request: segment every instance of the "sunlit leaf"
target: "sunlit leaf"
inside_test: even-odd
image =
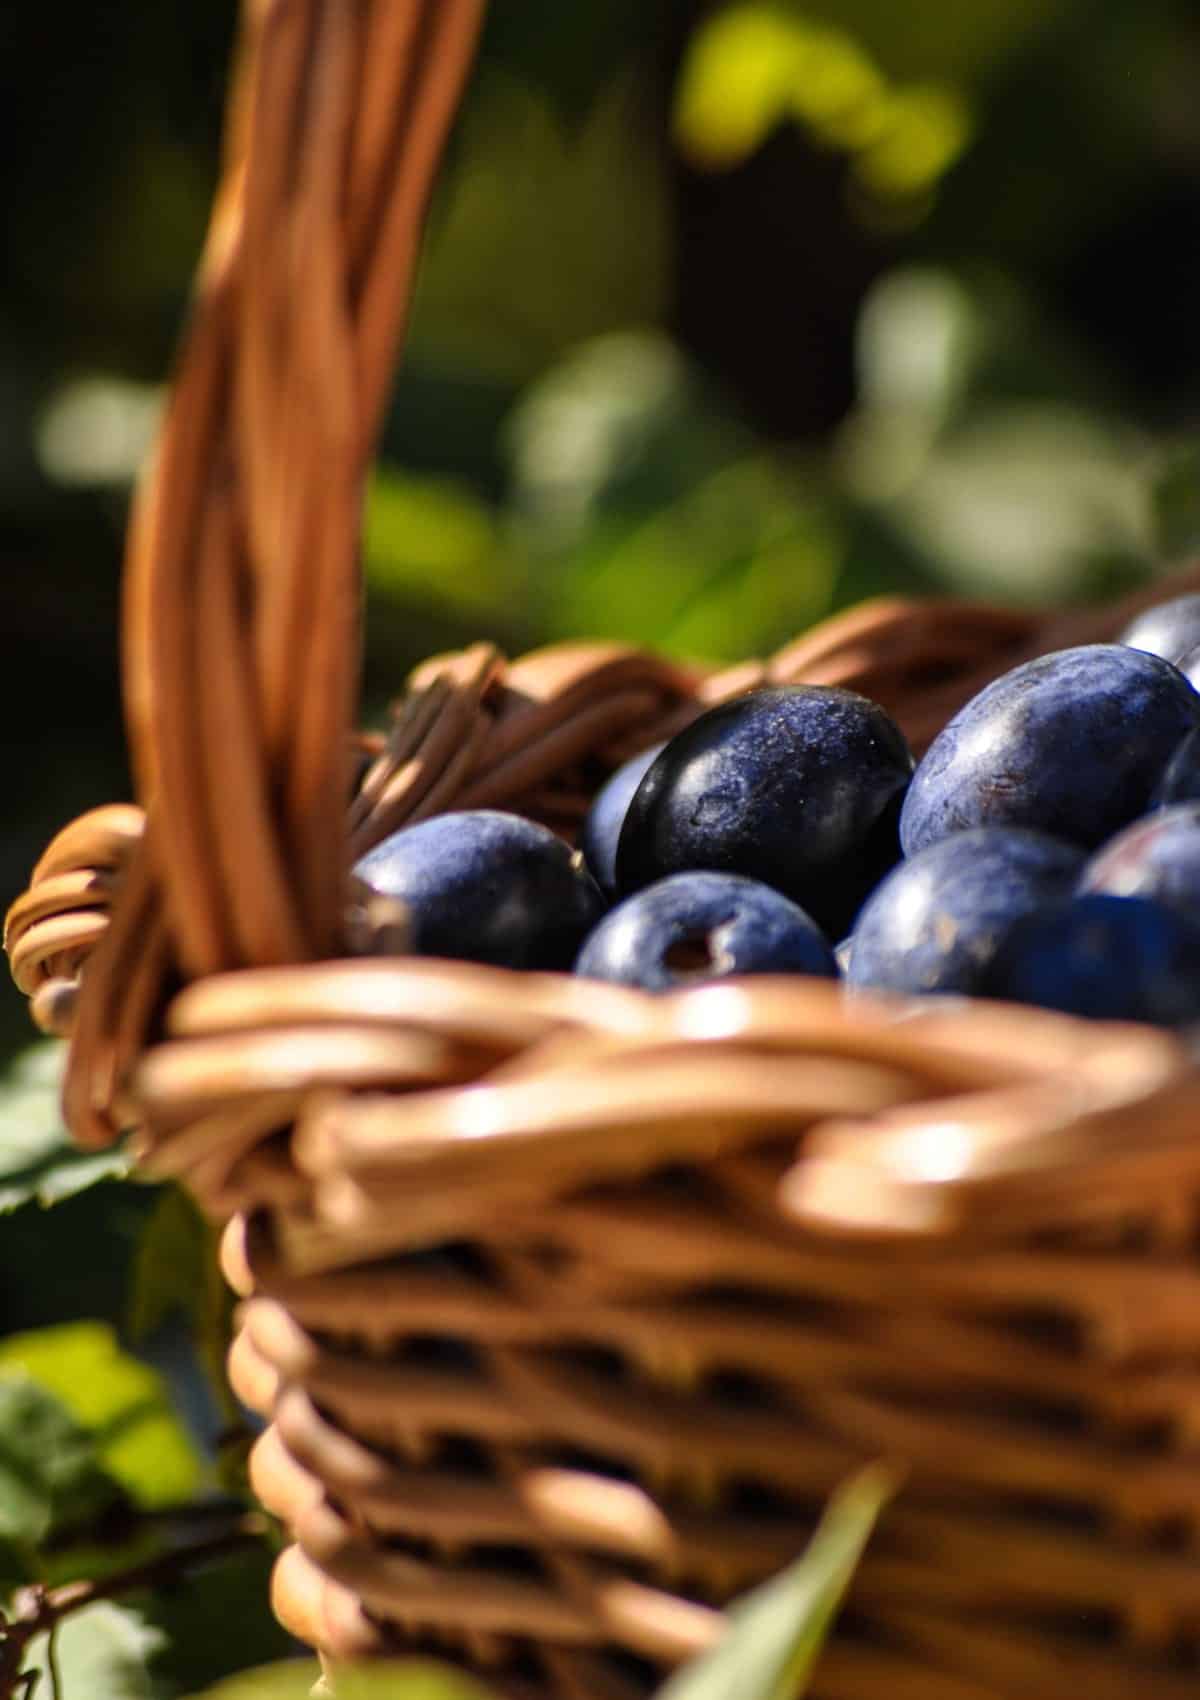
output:
[[[795,116],[812,127],[822,138],[853,150],[874,142],[885,123],[890,96],[884,76],[859,43],[839,29],[832,29],[806,25],[806,52],[789,93],[788,106]]]
[[[448,1669],[422,1661],[397,1661],[388,1666],[370,1667],[339,1672],[337,1680],[337,1700],[489,1700],[489,1691],[478,1683]]]
[[[709,660],[732,660],[768,650],[802,631],[828,610],[838,569],[839,541],[832,517],[767,456],[726,467],[641,522],[597,529],[576,573],[566,575],[560,593],[570,598],[564,609],[564,626],[667,649],[674,653]]]
[[[778,1576],[748,1595],[729,1610],[729,1628],[712,1651],[679,1670],[659,1692],[658,1700],[795,1700],[813,1667],[827,1633],[882,1508],[893,1492],[893,1482],[882,1468],[865,1471],[834,1497],[804,1556]]]
[[[788,459],[763,452],[743,423],[726,415],[705,380],[679,348],[659,332],[625,332],[594,339],[575,350],[528,390],[511,423],[514,525],[528,547],[543,628],[550,636],[592,635],[645,644],[701,659],[733,659],[764,651],[796,635],[828,610],[839,568],[841,540],[831,506]]]
[[[1147,560],[1152,547],[1149,495],[1143,470],[1144,445],[1133,430],[1076,408],[1047,405],[987,409],[939,442],[896,504],[896,515],[930,557],[940,563],[948,584],[965,594],[1015,596],[1042,602],[1065,602],[1078,592],[1097,563],[1128,563],[1130,571]]]
[[[817,20],[787,0],[740,0],[705,19],[693,36],[681,70],[674,115],[675,136],[684,152],[702,167],[729,168],[746,159],[785,119],[800,121],[821,143],[846,149],[854,156],[856,180],[875,196],[908,200],[928,192],[964,149],[971,130],[970,103],[963,88],[926,80],[909,85],[892,81],[861,41],[843,27]]]
[[[52,1040],[32,1046],[17,1057],[0,1076],[0,1214],[32,1201],[48,1206],[103,1180],[128,1173],[129,1158],[120,1149],[96,1153],[78,1151],[72,1144],[63,1124],[58,1099],[65,1046]]]
[[[384,1661],[359,1668],[339,1667],[336,1686],[337,1700],[489,1700],[488,1691],[472,1680],[440,1666],[423,1661]],[[309,1700],[318,1671],[312,1664],[294,1662],[274,1665],[243,1673],[217,1685],[192,1700]]]
[[[175,1504],[190,1497],[200,1484],[201,1468],[192,1445],[173,1411],[161,1378],[151,1369],[120,1350],[111,1327],[82,1321],[12,1337],[0,1344],[0,1375],[22,1375],[56,1396],[88,1434],[100,1462],[140,1505]]]
[[[612,515],[649,518],[754,447],[751,433],[719,406],[704,377],[674,341],[661,332],[641,330],[608,333],[575,347],[523,395],[505,433],[512,464],[513,502],[537,552],[558,544],[587,543],[591,526],[603,526]]]
[[[192,1700],[309,1700],[320,1675],[316,1662],[292,1660],[245,1671],[204,1690],[202,1694],[192,1696]]]
[[[363,552],[368,586],[375,594],[408,602],[441,604],[465,616],[483,617],[521,593],[520,573],[504,546],[497,521],[490,509],[464,486],[411,475],[391,466],[378,466],[370,479],[365,510]]]
[[[61,1700],[157,1700],[158,1690],[150,1669],[152,1658],[163,1642],[160,1634],[131,1609],[102,1600],[64,1618],[56,1631],[56,1662],[61,1681]],[[37,1672],[39,1679],[34,1691],[39,1700],[53,1700],[45,1637],[40,1637],[32,1644],[25,1668]]]
[[[919,86],[897,91],[883,103],[876,131],[855,159],[855,173],[864,186],[877,195],[903,197],[916,195],[932,186],[963,152],[971,135],[972,121],[969,104],[956,91],[936,86]]]
[[[161,413],[162,397],[160,389],[113,376],[68,381],[50,399],[38,423],[36,442],[39,461],[49,479],[64,485],[125,486],[132,482],[148,448]]]
[[[898,267],[887,272],[871,290],[860,313],[854,344],[861,407],[892,410],[910,419],[922,415],[937,425],[959,403],[972,376],[984,342],[983,307],[953,273],[928,267]]]
[[[758,148],[791,106],[798,80],[803,73],[808,33],[803,21],[780,6],[768,3],[734,5],[705,21],[691,40],[681,73],[674,116],[675,135],[684,151],[697,162],[711,166],[734,165]]]

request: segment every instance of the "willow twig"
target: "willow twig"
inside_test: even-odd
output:
[[[266,1519],[254,1512],[241,1517],[224,1530],[190,1544],[174,1547],[148,1560],[99,1579],[70,1582],[52,1589],[36,1583],[18,1590],[9,1616],[0,1615],[0,1700],[22,1700],[30,1693],[32,1673],[22,1670],[30,1643],[43,1633],[52,1636],[63,1619],[97,1602],[114,1599],[129,1593],[167,1585],[207,1561],[262,1541],[267,1531]],[[52,1656],[50,1669],[53,1700],[64,1700],[56,1661]]]

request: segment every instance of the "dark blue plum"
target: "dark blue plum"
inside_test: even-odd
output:
[[[1158,604],[1142,613],[1126,626],[1117,639],[1119,643],[1159,656],[1176,664],[1186,653],[1200,645],[1200,593],[1188,593]]]
[[[1200,725],[1200,696],[1171,664],[1146,652],[1116,644],[1082,646],[1053,653],[1023,664],[992,683],[956,714],[932,743],[915,774],[903,808],[900,831],[905,853],[912,855],[957,832],[985,825],[1026,826],[1091,850],[1145,811],[1166,763],[1185,735]]]
[[[581,943],[605,909],[602,894],[567,846],[546,828],[503,811],[479,810],[440,815],[397,831],[360,859],[352,873],[374,893],[403,902],[408,910],[411,952],[523,969],[569,969]]]
[[[604,918],[585,943],[576,964],[577,974],[658,992],[734,975],[774,973],[838,977],[833,953],[815,922],[798,906],[773,889],[749,878],[722,873],[694,872],[669,876],[628,897]]]
[[[855,929],[848,978],[851,984],[908,993],[944,992],[973,993],[985,968],[1015,921],[1071,893],[1084,860],[1082,850],[1029,829],[985,827],[954,835],[924,850],[892,871],[864,905]]]
[[[1153,898],[1181,911],[1200,924],[1200,803],[1184,803],[1161,809],[1131,825],[1103,846],[1084,867],[1079,883],[1080,892],[1108,894],[1112,896]]]
[[[660,742],[635,756],[616,769],[597,794],[583,824],[579,841],[585,863],[602,890],[610,899],[616,895],[616,859],[619,836],[632,797],[649,767],[665,746]]]
[[[1163,772],[1150,800],[1152,808],[1164,808],[1176,804],[1200,800],[1200,728],[1186,736],[1176,748]]]
[[[1178,1026],[1200,1020],[1200,928],[1185,916],[1152,899],[1089,895],[1070,900],[1016,922],[981,979],[980,995],[1035,1005],[1085,1017]]]
[[[620,837],[617,860],[618,886],[626,894],[673,873],[701,869],[741,874],[765,882],[800,904],[833,939],[845,933],[868,891],[898,858],[898,811],[913,765],[904,737],[884,708],[855,693],[830,686],[768,687],[708,711],[665,746],[634,793]]]

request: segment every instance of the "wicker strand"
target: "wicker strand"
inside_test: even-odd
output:
[[[174,971],[189,979],[240,964],[294,962],[330,954],[341,929],[349,736],[357,669],[359,500],[392,356],[403,323],[431,181],[482,17],[482,0],[414,0],[322,6],[315,0],[247,4],[224,176],[162,436],[136,497],[126,560],[124,681],[134,769],[149,825],[116,901],[118,925],[107,930],[71,1011],[75,1031],[65,1099],[78,1137],[90,1143],[115,1136],[114,1098]],[[125,977],[139,938],[160,976],[154,986],[143,963],[137,999],[124,997]],[[409,50],[398,61],[370,50],[394,37],[402,13]],[[358,114],[357,93],[377,80],[379,89]],[[389,208],[378,229],[364,210]],[[386,141],[378,125],[395,112]]]

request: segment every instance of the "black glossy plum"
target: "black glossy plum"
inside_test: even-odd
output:
[[[610,899],[616,895],[616,859],[619,836],[632,797],[649,767],[665,746],[660,742],[635,756],[616,769],[597,794],[583,824],[579,842],[586,865],[601,888]]]
[[[1164,808],[1176,804],[1200,800],[1200,728],[1186,736],[1176,748],[1161,776],[1150,799],[1151,808]]]
[[[927,848],[892,871],[863,906],[856,926],[847,978],[854,985],[910,993],[939,992],[972,993],[1009,928],[1022,917],[1071,893],[1084,859],[1081,849],[1029,829],[984,827],[957,834]]]
[[[1164,808],[1132,824],[1102,847],[1083,868],[1079,883],[1080,892],[1153,898],[1178,909],[1200,924],[1200,803],[1191,802]]]
[[[667,745],[646,773],[630,804],[618,846],[617,866],[619,889],[627,893],[673,873],[702,869],[742,874],[765,882],[800,904],[833,939],[844,934],[868,891],[898,858],[898,809],[911,774],[912,759],[900,730],[884,709],[859,694],[833,687],[795,686],[762,689],[708,711]]]
[[[817,925],[800,907],[761,882],[725,873],[691,872],[666,877],[625,899],[602,920],[583,945],[576,966],[577,974],[658,992],[732,975],[774,973],[838,977],[833,953]]]
[[[914,776],[901,815],[901,840],[910,856],[957,832],[984,825],[1027,826],[1091,849],[1144,812],[1168,760],[1185,735],[1200,724],[1200,696],[1170,663],[1143,651],[1115,644],[1078,646],[1029,661],[993,682],[956,714],[930,746]]]
[[[1124,628],[1116,641],[1176,663],[1189,651],[1200,645],[1200,593],[1189,593],[1159,604],[1138,616]]]
[[[980,994],[1099,1019],[1142,1021],[1169,1027],[1200,1020],[1200,927],[1179,912],[1148,898],[1126,898],[1098,894],[1077,897],[1025,918],[1012,928],[982,977]]]
[[[406,904],[411,931],[411,952],[525,969],[569,969],[582,941],[604,911],[603,895],[566,845],[546,828],[502,811],[476,810],[436,816],[396,832],[360,859],[352,871],[370,890]]]

